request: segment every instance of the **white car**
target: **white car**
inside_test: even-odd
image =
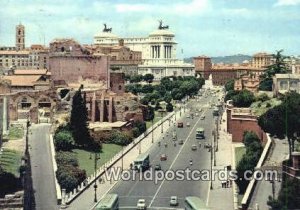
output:
[[[190,127],[190,123],[188,121],[186,124],[187,127]]]
[[[170,206],[177,206],[178,205],[178,201],[177,196],[171,196],[170,202]]]
[[[146,210],[147,207],[146,206],[145,199],[139,199],[137,205],[137,209],[140,210]]]

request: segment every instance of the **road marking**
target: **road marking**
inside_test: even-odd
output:
[[[185,145],[188,141],[190,136],[198,123],[200,120],[200,118],[199,118],[191,130],[189,134],[184,142],[184,143],[177,154],[170,166],[168,170],[170,170],[176,161],[179,156]],[[151,206],[154,201],[154,200],[159,192],[162,186],[165,181],[165,178],[161,183],[153,197],[149,205],[150,208]],[[203,114],[208,110],[204,110],[202,114]]]

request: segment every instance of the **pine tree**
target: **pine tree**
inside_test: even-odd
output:
[[[88,129],[88,112],[86,106],[85,100],[82,96],[81,90],[83,87],[82,84],[78,91],[77,90],[73,98],[71,116],[71,117],[70,121],[74,139],[76,144],[82,146],[89,146],[91,143],[91,138]]]

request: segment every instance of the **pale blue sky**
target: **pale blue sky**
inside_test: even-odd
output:
[[[44,36],[47,45],[55,38],[73,38],[82,43],[89,44],[93,42],[93,36],[101,31],[104,23],[113,28],[113,32],[121,37],[139,37],[146,36],[158,27],[158,20],[162,19],[166,25],[170,25],[170,30],[175,33],[178,46],[178,57],[187,57],[201,55],[213,56],[239,54],[252,54],[259,51],[273,52],[280,49],[284,49],[285,54],[294,55],[300,55],[300,0],[139,0],[110,0],[19,0],[1,0],[0,15],[0,45],[14,45],[15,39],[15,25],[20,22],[26,26],[26,45],[38,43],[44,44]],[[182,55],[180,49],[184,49]]]

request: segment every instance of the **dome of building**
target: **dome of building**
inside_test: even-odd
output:
[[[95,35],[95,37],[100,38],[118,38],[118,36],[110,32],[100,32],[100,33]]]
[[[149,36],[174,36],[174,33],[168,30],[164,29],[159,29],[161,30],[156,30],[150,33]]]

